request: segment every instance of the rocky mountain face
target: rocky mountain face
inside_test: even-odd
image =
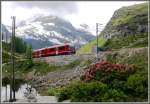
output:
[[[16,36],[23,38],[28,44],[31,44],[34,49],[36,49],[45,47],[57,44],[71,43],[71,44],[75,45],[76,48],[78,48],[94,39],[95,37],[89,32],[83,29],[77,29],[74,27],[73,27],[71,23],[61,18],[54,16],[49,16],[43,17],[45,16],[40,16],[31,20],[31,19],[26,21],[22,21],[17,27],[16,32]]]
[[[102,35],[106,38],[111,38],[115,36],[124,37],[130,35],[138,34],[143,33],[148,33],[148,4],[146,3],[142,3],[144,4],[139,4],[131,6],[125,7],[123,7],[115,11],[112,17],[101,34]]]

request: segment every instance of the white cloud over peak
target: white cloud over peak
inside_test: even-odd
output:
[[[16,22],[19,23],[20,21],[29,19],[38,14],[45,15],[45,16],[49,15],[53,15],[58,16],[64,18],[72,23],[75,27],[79,27],[81,23],[82,24],[86,24],[89,25],[89,29],[94,35],[95,33],[95,26],[97,22],[102,24],[104,25],[100,28],[104,28],[104,27],[111,17],[113,15],[114,11],[124,6],[135,5],[133,4],[143,3],[143,1],[105,1],[107,2],[101,1],[12,1],[14,2],[3,1],[2,4],[2,23],[6,25],[11,25],[11,16],[14,15],[16,16]]]

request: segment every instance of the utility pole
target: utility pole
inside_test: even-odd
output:
[[[97,42],[97,48],[96,49],[98,55],[98,23],[96,23],[96,30]]]
[[[11,56],[12,66],[11,77],[10,90],[10,102],[12,102],[16,100],[15,97],[15,82],[14,73],[15,75],[14,70],[14,47],[15,41],[14,43],[15,39],[15,16],[10,17],[12,18],[12,35],[11,48]],[[13,93],[13,97],[12,99],[12,95]]]
[[[16,101],[15,94],[15,72],[14,70],[15,66],[14,68],[15,62],[14,55],[15,41],[15,26],[16,28],[15,23],[16,22],[15,19],[16,19],[14,15],[13,18],[13,26],[14,24],[13,29],[14,27],[13,31],[14,29],[13,36],[14,36],[13,43],[13,100]]]
[[[10,97],[9,101],[12,102],[13,101],[12,96],[12,88],[13,80],[12,82],[13,77],[12,79],[13,71],[11,69],[10,78]],[[13,53],[12,55],[13,51],[12,47],[13,41],[13,19],[12,22],[12,30],[11,43],[11,64],[13,60]],[[12,20],[12,17],[11,18]]]
[[[97,23],[96,24],[96,32],[97,40],[97,44],[96,48],[97,50],[96,49],[97,53],[98,56],[98,50],[99,52],[98,48],[99,50],[98,45],[98,38],[99,26],[103,24]]]
[[[9,33],[6,33],[6,43],[8,43],[8,39],[7,34]]]

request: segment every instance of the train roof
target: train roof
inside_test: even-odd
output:
[[[73,46],[70,44],[63,44],[61,45],[56,45],[52,46],[39,49],[33,50],[33,53],[35,51],[39,51],[44,49],[47,48],[51,48],[64,46],[68,45]]]

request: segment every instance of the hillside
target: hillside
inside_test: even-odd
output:
[[[116,49],[117,49],[125,47],[141,47],[148,46],[148,4],[146,3],[142,3],[144,4],[137,4],[132,6],[124,7],[121,8],[115,11],[112,17],[99,36],[99,43],[98,41],[99,47],[103,48]],[[78,52],[79,54],[90,53],[92,52],[92,49],[96,47],[96,40],[93,41],[85,45],[78,50]]]
[[[15,41],[14,44],[15,42],[14,49],[14,54],[15,60],[18,60],[16,61],[20,60],[24,60],[26,58],[26,54],[27,50],[30,46],[25,43],[21,38],[15,37],[14,40]],[[12,53],[11,54],[12,46],[11,48],[12,42],[13,41],[7,42],[4,40],[2,42],[2,63],[9,63],[11,60],[11,55]]]
[[[115,51],[109,51],[101,53],[98,54],[98,61],[95,55],[74,55],[66,56],[69,58],[76,61],[74,61],[66,65],[61,66],[49,65],[45,63],[37,64],[30,66],[27,63],[23,62],[16,64],[16,77],[19,78],[23,79],[27,81],[42,95],[49,96],[57,96],[59,102],[60,101],[61,101],[69,99],[74,102],[90,102],[91,100],[95,102],[99,101],[99,102],[103,101],[110,102],[119,102],[124,101],[128,102],[147,101],[148,77],[148,73],[147,69],[148,63],[148,54],[147,49],[149,48],[144,47],[142,48],[128,48],[122,49]],[[95,65],[95,63],[99,63],[104,61],[109,62],[110,62],[117,66],[118,65],[127,65],[131,66],[133,70],[135,70],[133,73],[132,70],[131,70],[125,73],[124,72],[120,73],[112,73],[108,72],[107,74],[103,72],[103,76],[102,76],[97,73],[97,77],[95,76],[97,78],[101,78],[89,81],[84,81],[82,76],[87,72],[89,68],[92,68],[92,65]],[[7,77],[9,70],[11,70],[10,66],[8,65],[4,67],[7,71],[8,72],[3,72]],[[97,95],[93,97],[93,93],[97,90],[101,92],[101,90],[105,92],[101,93],[94,93]],[[99,87],[105,83],[106,87],[107,88]],[[62,57],[60,56],[56,56],[61,59]],[[110,82],[107,80],[109,78]],[[98,97],[96,97],[100,95],[102,96]],[[112,68],[109,67],[111,70]]]

